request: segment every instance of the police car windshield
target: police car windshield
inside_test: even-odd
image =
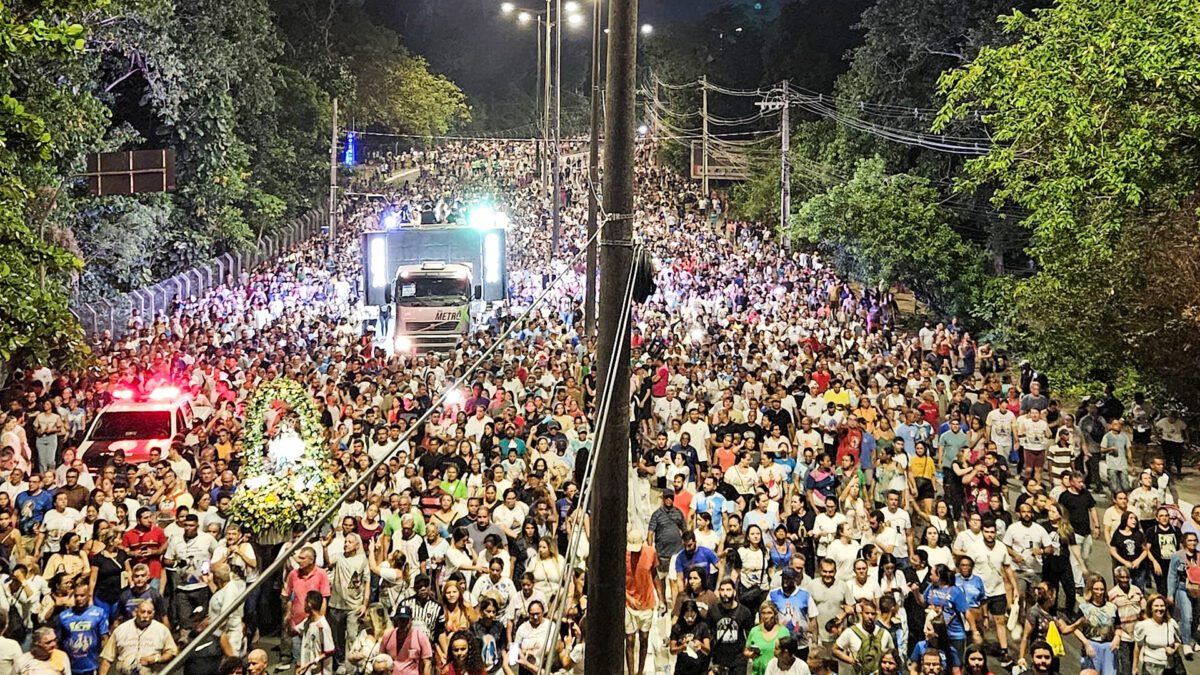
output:
[[[434,278],[423,277],[403,280],[398,283],[400,292],[398,294],[400,304],[412,306],[433,306],[449,304],[459,304],[467,302],[469,297],[469,281],[465,279],[449,278]]]
[[[101,414],[91,436],[91,440],[106,441],[133,439],[162,439],[171,437],[171,417],[169,411],[109,411]]]

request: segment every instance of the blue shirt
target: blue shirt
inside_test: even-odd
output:
[[[938,650],[941,652],[941,656],[943,671],[947,670],[947,653],[949,656],[949,667],[961,667],[960,658],[956,651],[952,645],[947,645],[944,649]],[[919,664],[921,658],[925,652],[929,650],[929,646],[926,640],[921,640],[915,645],[909,662]]]
[[[690,557],[686,550],[681,550],[676,558],[675,566],[676,572],[682,576],[689,570],[694,569],[699,570],[708,588],[708,583],[712,578],[712,571],[719,563],[717,556],[711,549],[697,545],[695,552]]]
[[[37,495],[33,495],[26,491],[16,495],[15,504],[19,519],[19,526],[23,534],[31,534],[34,526],[42,522],[44,516],[53,506],[54,497],[49,491],[42,489]]]
[[[696,495],[692,505],[696,513],[707,513],[711,516],[713,529],[718,532],[723,531],[723,514],[733,511],[733,505],[727,502],[724,496],[717,492],[710,495],[701,492]]]
[[[876,440],[871,433],[864,429],[862,433],[860,452],[860,465],[863,470],[870,472],[873,467],[873,456],[876,446]]]
[[[977,575],[973,574],[968,580],[960,575],[956,575],[956,586],[962,590],[965,596],[969,608],[976,608],[981,606],[983,600],[986,599],[985,589],[981,578]]]
[[[779,611],[779,621],[799,640],[801,636],[807,636],[811,598],[810,594],[802,588],[797,587],[791,596],[785,595],[781,588],[773,589],[769,595],[769,599]],[[801,642],[802,646],[808,642]]]
[[[932,585],[925,592],[926,604],[940,609],[947,627],[947,634],[950,640],[964,640],[966,636],[964,617],[969,608],[964,591],[956,586],[944,587]]]
[[[915,456],[915,446],[916,442],[928,439],[931,434],[931,430],[926,423],[919,421],[916,425],[911,425],[904,423],[895,427],[895,436],[903,440],[905,451],[910,456]]]
[[[62,648],[69,656],[72,672],[84,672],[97,671],[99,667],[99,657],[103,639],[109,632],[107,613],[93,604],[82,610],[77,610],[73,607],[61,612],[57,619],[57,630]]]

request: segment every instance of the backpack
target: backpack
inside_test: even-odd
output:
[[[870,675],[879,672],[883,653],[881,636],[878,630],[872,630],[869,634],[859,625],[854,625],[851,629],[860,638],[861,645],[856,656],[858,663],[855,668],[856,673],[862,675]]]

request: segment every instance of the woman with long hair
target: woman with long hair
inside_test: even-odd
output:
[[[354,671],[361,674],[369,673],[371,661],[380,651],[380,646],[384,636],[391,627],[388,608],[379,603],[374,603],[367,607],[366,616],[359,622],[359,630],[352,643],[346,651],[346,658],[349,665],[353,667]]]
[[[1179,625],[1168,613],[1166,597],[1155,593],[1150,595],[1147,601],[1146,617],[1137,623],[1134,628],[1133,672],[1137,675],[1186,675],[1178,656],[1182,648]]]
[[[1081,643],[1081,667],[1083,671],[1093,671],[1099,675],[1117,675],[1116,656],[1116,648],[1120,641],[1120,624],[1116,605],[1108,599],[1106,581],[1099,575],[1089,575],[1085,582],[1085,601],[1079,606],[1081,618],[1075,633]]]
[[[533,575],[535,583],[535,590],[541,594],[549,602],[558,594],[563,576],[566,572],[565,559],[558,552],[551,536],[540,539],[537,545],[536,557],[529,565],[528,569]]]
[[[747,528],[745,544],[732,553],[730,559],[732,569],[730,575],[738,584],[738,590],[741,603],[749,607],[760,605],[770,588],[770,556],[763,542],[762,532],[758,525],[751,525]]]
[[[983,648],[975,644],[967,646],[965,653],[962,658],[962,675],[993,675],[987,668],[987,658]]]
[[[75,532],[68,532],[60,539],[58,551],[50,556],[45,565],[45,573],[52,575],[60,573],[65,573],[74,578],[80,576],[87,578],[90,574],[90,567],[88,559],[81,551],[82,541],[80,536]]]
[[[1067,616],[1074,616],[1076,605],[1076,593],[1072,563],[1072,557],[1078,557],[1077,548],[1074,544],[1075,532],[1068,519],[1063,517],[1059,505],[1051,502],[1047,509],[1049,527],[1045,528],[1049,536],[1048,545],[1044,549],[1042,563],[1042,578],[1053,586],[1060,586],[1064,597],[1064,608]]]
[[[949,642],[938,642],[939,649],[947,651],[942,645],[948,645],[953,647],[957,656],[965,652],[968,604],[964,591],[956,585],[954,572],[945,564],[939,564],[934,567],[931,577],[932,583],[926,590],[922,599],[927,608],[936,609],[938,613],[936,618],[940,618],[946,629],[946,636]]]
[[[448,639],[449,651],[448,658],[445,662],[445,675],[486,675],[487,671],[482,659],[478,641],[468,630],[463,629],[454,632]]]
[[[707,623],[702,617],[695,601],[688,598],[681,603],[679,615],[671,629],[669,643],[669,653],[676,656],[674,675],[706,675],[709,669],[711,646],[711,631]]]
[[[111,622],[118,616],[118,604],[124,587],[123,578],[128,558],[127,554],[118,547],[122,534],[116,528],[110,528],[99,535],[96,541],[103,547],[92,555],[90,567],[89,581],[94,603],[107,612]]]
[[[469,630],[476,617],[475,611],[466,602],[463,589],[465,584],[457,579],[457,573],[442,586],[441,601],[445,630],[438,636],[437,649],[440,655],[440,662],[445,663],[449,647],[449,636],[456,631]]]
[[[1144,591],[1150,579],[1149,562],[1150,546],[1140,525],[1138,515],[1131,511],[1126,511],[1120,516],[1119,525],[1113,533],[1109,543],[1109,550],[1115,566],[1127,567],[1133,584]]]
[[[924,654],[934,649],[942,655],[943,663],[943,672],[950,671],[959,672],[961,668],[961,654],[966,651],[962,644],[957,644],[949,637],[947,625],[941,616],[935,616],[925,621],[923,639],[916,643],[909,658],[911,672],[915,675],[919,672],[918,668]]]
[[[706,587],[706,577],[700,569],[690,568],[684,573],[684,582],[682,591],[675,595],[673,608],[671,614],[672,618],[678,618],[682,610],[683,602],[692,601],[696,606],[701,618],[707,620],[709,609],[718,602],[718,598],[711,588]]]
[[[389,615],[397,608],[402,600],[410,594],[412,584],[411,573],[406,556],[403,550],[392,551],[383,562],[379,560],[380,553],[377,541],[372,540],[369,544],[369,550],[367,558],[371,573],[380,580],[378,600],[389,610]]]
[[[948,536],[939,531],[934,525],[929,525],[924,530],[918,550],[923,550],[927,552],[929,565],[935,568],[939,565],[944,565],[950,569],[954,568],[954,559],[951,549],[947,544],[949,540]]]

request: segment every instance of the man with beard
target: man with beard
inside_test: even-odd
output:
[[[709,608],[709,622],[714,627],[712,651],[712,665],[728,673],[745,673],[746,663],[743,648],[750,629],[754,624],[754,618],[750,610],[737,602],[735,584],[731,579],[721,580],[718,590],[719,603]]]
[[[1003,541],[1008,549],[1019,578],[1026,583],[1041,575],[1041,556],[1050,544],[1049,536],[1043,526],[1033,520],[1034,513],[1031,504],[1027,502],[1017,507],[1018,522],[1012,524],[1006,530]]]

